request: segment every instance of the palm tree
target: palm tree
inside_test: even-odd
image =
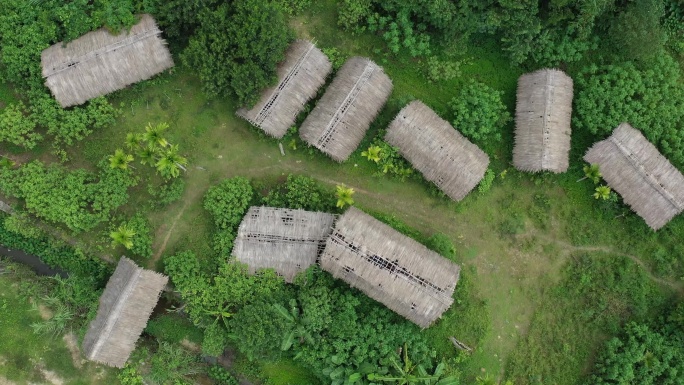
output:
[[[285,334],[281,343],[281,350],[286,351],[291,348],[295,340],[299,339],[299,344],[306,342],[313,345],[314,341],[312,336],[306,328],[306,320],[301,315],[295,299],[290,300],[290,310],[279,304],[274,304],[273,307],[277,312],[289,325],[289,329]]]
[[[143,134],[137,133],[129,133],[126,135],[125,142],[126,146],[129,150],[133,151],[138,149],[143,146],[144,139]]]
[[[177,177],[181,174],[179,170],[187,171],[185,167],[188,162],[186,158],[178,154],[178,145],[173,145],[159,158],[155,165],[159,173],[164,177],[168,179]]]
[[[121,149],[116,149],[114,155],[109,157],[110,165],[111,168],[117,169],[127,170],[130,162],[134,161],[133,155],[127,154]]]
[[[611,191],[610,187],[603,185],[596,187],[593,195],[595,199],[601,199],[606,200],[610,198]]]
[[[589,165],[585,165],[583,168],[584,174],[585,172],[585,177],[581,178],[576,182],[579,182],[585,179],[590,179],[595,183],[593,184],[598,184],[600,179],[602,175],[599,169],[599,165],[597,164],[591,164]]]
[[[138,153],[138,156],[140,159],[141,164],[153,166],[156,161],[158,154],[158,150],[155,146],[147,145],[149,146],[142,147]]]
[[[121,224],[116,230],[111,232],[110,236],[112,239],[112,246],[114,247],[118,244],[123,245],[127,249],[132,249],[133,245],[132,239],[136,234],[133,230],[129,229],[125,224]]]
[[[377,146],[371,146],[365,151],[363,151],[361,155],[365,157],[370,161],[372,161],[376,163],[378,163],[380,159],[381,147]]]
[[[150,123],[146,126],[145,131],[143,135],[143,139],[150,145],[159,146],[163,148],[167,147],[169,144],[168,142],[162,135],[169,127],[168,123],[162,122],[154,126]]]
[[[454,376],[444,376],[445,365],[443,362],[437,365],[432,374],[429,374],[421,364],[416,365],[409,359],[407,345],[406,342],[402,350],[403,354],[400,360],[403,365],[400,365],[394,357],[389,358],[395,372],[393,375],[381,375],[372,373],[367,376],[368,380],[375,381],[386,382],[398,385],[455,385],[459,384],[459,379]]]
[[[336,185],[336,196],[338,199],[336,205],[338,208],[342,208],[347,205],[353,205],[354,201],[352,197],[355,192],[353,188],[347,187],[343,185]]]

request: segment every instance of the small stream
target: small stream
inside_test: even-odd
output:
[[[12,261],[26,265],[39,275],[50,276],[58,275],[63,278],[67,278],[68,274],[62,270],[52,268],[41,261],[38,257],[27,254],[20,250],[12,249],[0,244],[0,256],[5,257]]]

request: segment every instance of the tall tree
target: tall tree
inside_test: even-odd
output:
[[[276,66],[284,57],[284,52],[293,37],[280,7],[269,0],[238,0],[230,3],[224,3],[213,9],[208,8],[200,13],[201,24],[189,41],[189,45],[182,55],[183,62],[197,71],[202,82],[204,91],[211,96],[230,94],[236,95],[240,103],[250,105],[256,101],[261,90],[276,81]]]

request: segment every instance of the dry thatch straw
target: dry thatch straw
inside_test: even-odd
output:
[[[427,179],[439,187],[443,192],[456,201],[463,199],[479,182],[483,177],[489,163],[489,158],[483,151],[463,136],[446,121],[442,119],[433,111],[420,101],[413,101],[402,109],[390,125],[385,136],[385,140],[394,147]]]
[[[335,216],[327,213],[267,207],[251,207],[241,222],[233,250],[233,254],[237,260],[248,265],[251,273],[255,273],[258,269],[272,268],[288,282],[292,282],[296,274],[306,269],[315,262],[320,254],[331,231]]]
[[[255,126],[260,128],[268,134],[276,138],[282,138],[290,127],[294,125],[296,117],[303,109],[306,103],[314,97],[320,87],[324,85],[326,77],[332,71],[332,66],[326,55],[309,41],[303,40],[297,40],[287,50],[285,60],[279,64],[277,72],[279,81],[276,86],[264,90],[258,103],[251,109],[242,108],[237,111],[237,115],[247,120]]]
[[[639,130],[633,128],[627,123],[622,123],[616,128],[611,136],[605,140],[595,143],[584,156],[584,160],[592,164],[598,164],[603,177],[611,188],[618,192],[626,203],[654,230],[661,228],[675,216],[684,210],[684,177],[643,135]]]
[[[522,75],[518,81],[516,112],[515,144],[513,152],[513,162],[517,170],[535,172],[546,170],[556,173],[561,173],[567,171],[569,160],[573,87],[573,80],[560,70],[550,69],[545,69]]]
[[[369,59],[360,57],[354,57],[347,60],[310,115],[306,118],[299,131],[303,140],[327,154],[335,160],[339,162],[346,160],[357,147],[363,138],[370,125],[386,102],[392,90],[392,83],[389,77],[384,73],[383,69]]]
[[[147,323],[148,319],[157,303],[160,294],[167,282],[167,277],[152,271],[143,269],[137,266],[128,258],[122,257],[119,262],[114,274],[110,277],[105,290],[101,297],[96,318],[91,322],[83,341],[83,350],[87,359],[115,367],[122,368],[135,347],[136,342]]]
[[[453,302],[452,296],[460,274],[460,267],[374,218],[353,207],[338,219],[321,257],[321,267],[336,277],[345,281],[409,320],[424,328],[428,327],[448,309]]]
[[[150,15],[144,14],[139,22],[127,33],[112,35],[104,28],[88,33],[65,45],[58,43],[42,51],[42,73],[46,80],[46,84],[62,107],[67,107],[84,103],[88,100],[123,88],[136,82],[147,79],[173,66],[174,64],[165,42],[160,36],[161,32]]]

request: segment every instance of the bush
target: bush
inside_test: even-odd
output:
[[[447,258],[452,259],[456,256],[456,251],[455,247],[453,243],[449,237],[442,233],[436,233],[426,240],[426,246],[430,249],[438,253]]]
[[[204,207],[211,214],[215,224],[220,229],[226,229],[233,228],[239,224],[247,210],[253,202],[254,196],[254,190],[248,179],[241,177],[235,177],[225,180],[217,185],[210,188],[204,196]]]
[[[238,385],[239,383],[227,370],[222,367],[218,365],[214,365],[208,368],[208,376],[215,381],[219,385]]]
[[[573,127],[602,136],[609,135],[621,122],[628,122],[634,127],[642,131],[646,138],[654,144],[675,164],[684,164],[684,111],[681,107],[684,102],[684,91],[681,86],[681,70],[677,62],[667,54],[657,56],[650,65],[641,68],[630,62],[598,66],[591,65],[583,69],[579,76],[575,78],[577,93],[574,104],[573,119]]]
[[[504,126],[511,120],[511,116],[506,107],[501,100],[503,92],[495,90],[484,84],[471,79],[471,81],[460,90],[457,97],[452,99],[449,105],[454,116],[453,125],[468,138],[477,142],[500,141],[502,137],[501,132]]]
[[[164,183],[159,187],[155,187],[151,183],[148,187],[148,193],[155,199],[151,200],[152,207],[161,208],[174,202],[179,200],[182,196],[185,188],[185,181],[180,178],[174,178]]]
[[[132,238],[132,243],[133,245],[130,250],[132,254],[145,258],[150,258],[152,255],[152,245],[153,241],[152,236],[152,231],[149,222],[142,214],[139,213],[123,224],[129,229],[136,233]]]
[[[325,190],[317,181],[312,178],[305,176],[290,174],[284,184],[273,189],[269,193],[263,200],[264,204],[269,206],[314,211],[320,211],[324,212],[335,211],[336,198],[333,192]]]
[[[0,113],[0,142],[6,142],[29,149],[34,148],[38,142],[42,141],[42,136],[34,131],[36,127],[36,122],[27,115],[23,102],[20,102],[15,104],[11,104],[5,107]]]
[[[150,320],[145,328],[145,332],[155,337],[158,341],[162,341],[177,344],[186,339],[192,342],[198,343],[202,341],[203,336],[202,331],[193,325],[187,318],[183,317],[176,313],[167,313]]]
[[[492,170],[488,168],[485,173],[484,176],[480,182],[477,187],[479,193],[483,194],[489,191],[490,190],[496,175],[493,170]]]
[[[204,330],[204,336],[201,347],[203,355],[216,357],[222,355],[227,345],[228,340],[226,331],[223,326],[217,323],[213,323]]]

